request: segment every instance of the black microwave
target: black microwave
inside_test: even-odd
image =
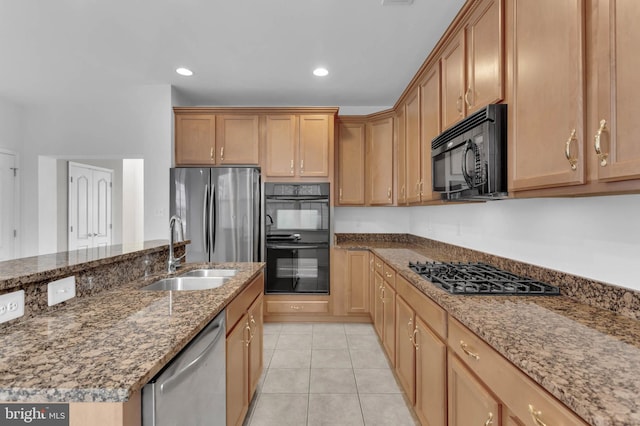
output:
[[[492,104],[472,114],[441,134],[432,141],[432,176],[433,190],[440,193],[443,200],[474,200],[499,199],[507,197],[507,104]]]

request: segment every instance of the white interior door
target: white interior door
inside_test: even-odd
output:
[[[111,199],[113,171],[82,164],[69,162],[68,210],[69,222],[68,234],[69,250],[83,249],[111,245],[112,224]]]
[[[16,231],[14,213],[16,198],[15,188],[16,182],[16,155],[0,152],[0,261],[14,258]]]

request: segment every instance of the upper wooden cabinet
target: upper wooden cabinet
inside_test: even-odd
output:
[[[265,171],[267,177],[322,177],[327,178],[329,174],[333,124],[333,116],[324,114],[316,115],[270,115],[266,117],[266,164]]]
[[[637,28],[640,17],[640,2],[634,1],[606,0],[597,0],[596,31],[597,36],[596,55],[597,66],[596,81],[596,122],[590,130],[593,139],[589,150],[594,159],[592,163],[597,171],[597,180],[607,182],[640,178],[640,149],[635,122],[640,106],[640,98],[637,94],[638,76],[637,71],[640,67],[640,57],[637,50],[640,43],[640,32]]]
[[[406,100],[404,107],[406,147],[406,178],[407,194],[406,201],[410,204],[419,203],[421,200],[421,189],[422,185],[421,164],[420,111],[420,90],[417,86],[409,95]]]
[[[211,165],[215,164],[215,158],[216,116],[213,114],[175,114],[175,161],[176,165]]]
[[[217,164],[259,164],[259,115],[224,114],[217,116],[216,132],[216,144]]]
[[[465,116],[465,104],[463,100],[465,92],[465,54],[464,33],[462,32],[450,40],[449,44],[445,48],[440,58],[441,71],[442,75],[441,86],[442,129],[447,129]]]
[[[368,204],[373,205],[389,205],[393,203],[393,172],[394,168],[393,143],[393,117],[386,117],[377,119],[367,123],[367,132],[366,141],[367,149],[366,153],[367,163],[366,178],[367,200]]]
[[[585,182],[585,140],[584,25],[584,2],[580,0],[570,0],[559,2],[552,0],[511,0],[508,4],[510,72],[511,80],[511,95],[509,101],[509,164],[512,176],[511,191],[581,184]]]
[[[439,198],[438,193],[434,194],[432,188],[432,158],[431,154],[432,144],[432,140],[441,133],[440,118],[440,79],[439,66],[436,64],[425,73],[423,78],[419,84],[421,104],[420,111],[421,133],[420,137],[421,141],[420,145],[421,153],[421,189],[420,193],[422,201],[428,201],[434,199],[435,197]]]
[[[337,158],[337,186],[338,190],[337,199],[337,205],[365,205],[365,199],[365,124],[364,120],[360,122],[339,122],[338,127]]]
[[[394,119],[395,140],[396,152],[396,186],[395,184],[397,196],[396,202],[398,206],[407,204],[407,158],[408,154],[407,149],[406,131],[405,108],[401,107],[396,110],[396,115]]]

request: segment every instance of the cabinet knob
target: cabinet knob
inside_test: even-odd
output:
[[[601,148],[601,140],[602,132],[606,130],[606,124],[608,123],[603,118],[600,122],[600,126],[594,138],[594,147],[595,151],[599,158],[600,162],[600,166],[605,167],[607,164],[608,153],[602,153]]]
[[[573,141],[577,142],[576,133],[576,129],[573,129],[570,135],[565,144],[565,155],[570,164],[571,168],[573,171],[577,170],[577,164],[578,160],[577,157],[572,157],[571,154],[571,145]]]
[[[543,422],[540,417],[542,416],[542,412],[538,410],[537,412],[531,403],[528,406],[529,412],[536,426],[546,426],[546,423]]]
[[[470,351],[467,344],[462,340],[460,342],[460,346],[464,353],[477,361],[479,361],[480,358],[478,354]]]

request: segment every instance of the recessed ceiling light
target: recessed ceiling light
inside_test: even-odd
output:
[[[177,73],[183,76],[192,76],[193,74],[194,73],[190,70],[186,68],[182,67],[178,68],[176,70]]]
[[[316,76],[323,77],[328,75],[329,73],[327,69],[325,68],[319,67],[314,70],[313,73]]]

